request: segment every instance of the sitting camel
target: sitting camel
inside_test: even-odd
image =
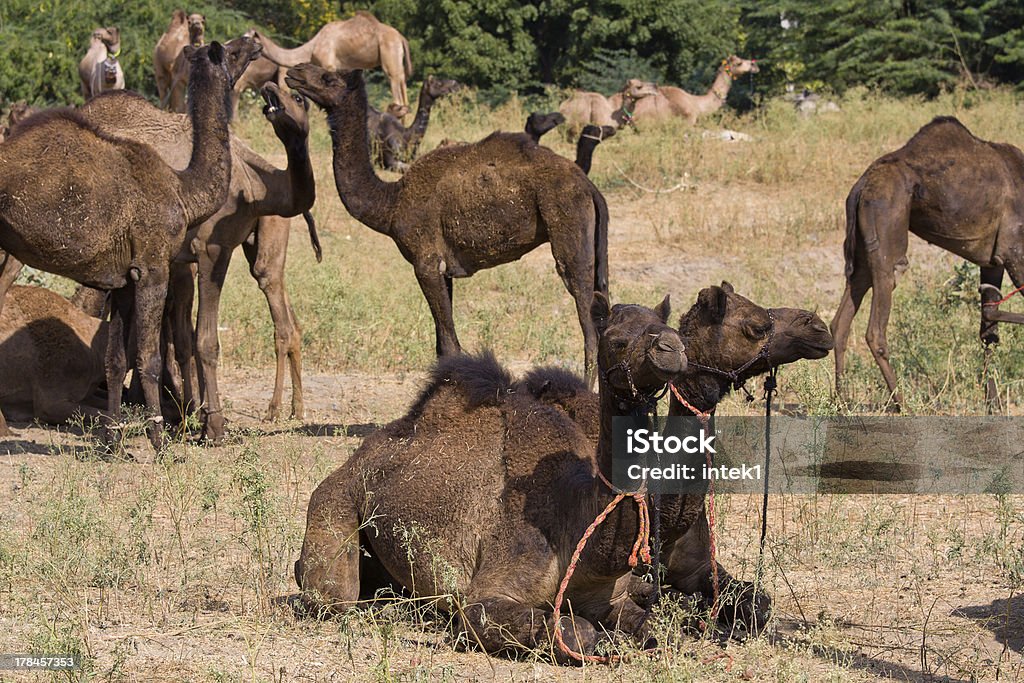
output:
[[[335,73],[308,63],[288,71],[287,83],[326,110],[334,148],[333,159],[336,185],[340,198],[351,215],[365,225],[394,239],[402,255],[410,262],[434,318],[437,354],[447,355],[461,352],[452,314],[453,278],[468,277],[479,270],[515,260],[545,242],[550,242],[558,273],[574,299],[584,338],[586,377],[592,383],[597,341],[596,332],[588,310],[595,291],[607,292],[607,206],[601,193],[574,164],[529,139],[525,134],[495,133],[478,142],[435,150],[416,161],[398,182],[380,181],[372,168],[365,126],[367,95],[361,71]]]
[[[315,182],[308,152],[308,103],[299,95],[286,93],[270,82],[260,91],[265,101],[264,113],[284,147],[289,165],[284,169],[276,168],[232,134],[230,185],[226,201],[209,217],[190,225],[188,250],[172,267],[174,348],[181,371],[185,405],[195,405],[192,329],[193,279],[189,261],[198,261],[199,297],[196,337],[204,419],[204,437],[217,444],[225,435],[217,377],[219,346],[217,327],[220,299],[232,254],[241,244],[253,275],[266,296],[274,324],[277,361],[275,387],[266,418],[275,420],[280,414],[286,362],[290,367],[292,386],[292,415],[300,420],[304,412],[301,378],[301,333],[285,289],[284,275],[290,220],[275,217],[305,216],[318,262],[322,257],[310,209],[315,199]],[[140,97],[100,97],[83,106],[80,113],[103,132],[152,145],[161,158],[174,169],[184,168],[192,151],[187,141],[194,135],[189,117],[158,110]]]
[[[189,56],[192,50],[202,47],[205,43],[205,16],[200,14],[190,14],[187,20],[188,26],[188,44],[180,50],[172,65],[171,72],[171,82],[168,99],[168,108],[174,112],[183,113],[187,112],[186,101],[186,95],[189,73]]]
[[[246,34],[256,37],[263,47],[265,56],[278,65],[285,67],[294,67],[307,61],[331,71],[363,69],[369,69],[380,66],[389,80],[394,104],[401,106],[409,106],[405,80],[411,76],[413,71],[408,41],[394,28],[381,22],[369,12],[357,11],[352,18],[342,21],[333,21],[322,27],[312,39],[303,45],[293,49],[284,49],[263,34],[253,29]]]
[[[565,595],[571,606],[556,625],[551,607],[575,546],[597,514],[616,496],[601,479],[612,472],[612,419],[649,405],[687,366],[680,335],[666,324],[669,314],[668,297],[654,310],[637,305],[610,305],[602,293],[594,294],[591,316],[599,332],[600,424],[596,448],[578,423],[522,390],[491,355],[450,357],[439,361],[430,382],[406,415],[368,437],[350,459],[316,488],[309,503],[305,537],[295,572],[305,603],[314,612],[344,610],[392,581],[418,596],[451,595],[458,604],[460,629],[488,652],[547,647],[549,636],[557,627],[569,647],[577,653],[593,653],[599,628],[622,631],[642,641],[648,636],[648,613],[628,597],[632,574],[627,560],[637,539],[640,512],[632,500],[618,505],[594,533]]]
[[[559,125],[565,122],[565,118],[561,113],[555,112],[543,114],[539,112],[533,112],[528,116],[524,130],[531,138],[535,143],[539,143],[541,137]]]
[[[20,263],[58,274],[90,286],[113,291],[106,363],[109,416],[115,422],[120,416],[121,392],[127,368],[126,341],[130,323],[134,328],[137,359],[150,419],[147,432],[158,453],[163,444],[158,381],[162,364],[159,346],[161,319],[167,297],[170,262],[183,246],[187,226],[203,221],[225,203],[231,168],[228,98],[233,81],[260,49],[250,40],[241,40],[226,49],[216,42],[193,53],[189,108],[193,127],[192,152],[187,167],[179,172],[167,164],[151,146],[105,133],[74,109],[60,109],[43,112],[22,123],[0,147],[0,247],[6,254],[0,274],[0,307]],[[113,92],[104,97],[130,100],[138,96]]]
[[[667,86],[658,87],[655,95],[638,102],[632,116],[638,122],[668,120],[675,117],[685,118],[692,126],[701,117],[714,112],[721,108],[725,102],[734,80],[745,74],[760,72],[756,61],[743,59],[735,55],[731,55],[722,61],[712,85],[704,95],[694,95],[677,87]],[[618,94],[609,99],[612,107],[620,107],[622,100]]]
[[[599,93],[578,90],[559,106],[559,110],[565,117],[570,138],[576,137],[584,125],[590,124],[620,128],[633,123],[635,109],[641,101],[649,97],[656,96],[659,90],[656,84],[635,79],[631,79],[626,82],[621,92],[608,99]]]
[[[107,324],[83,312],[65,298],[45,288],[14,286],[9,290],[3,312],[0,316],[0,408],[8,418],[20,421],[38,420],[47,423],[62,423],[77,412],[96,416],[106,403],[96,395],[105,380],[104,360],[107,343]]]
[[[403,172],[407,169],[408,163],[415,159],[419,145],[425,134],[429,122],[430,112],[435,101],[442,96],[455,92],[461,87],[457,81],[450,79],[440,79],[429,75],[424,82],[421,89],[415,118],[411,126],[405,127],[401,121],[400,110],[396,111],[393,104],[383,113],[370,106],[368,107],[367,124],[372,144],[376,153],[376,161],[387,170]]]
[[[1024,314],[998,311],[1004,268],[1017,288],[1024,286],[1024,202],[1024,152],[1011,145],[980,140],[954,117],[939,117],[922,127],[903,147],[874,161],[854,185],[846,201],[846,235],[844,244],[846,287],[830,328],[836,340],[835,373],[837,393],[843,396],[842,375],[851,324],[868,289],[872,289],[871,309],[866,336],[867,343],[882,373],[896,411],[904,404],[891,366],[886,334],[896,276],[907,268],[908,232],[981,266],[981,338],[988,354],[990,344],[998,342],[997,322],[1024,323]],[[989,385],[988,400],[995,401],[994,386]]]
[[[577,142],[577,153],[575,162],[588,176],[591,168],[593,153],[597,146],[602,141],[615,135],[617,129],[612,126],[595,126],[589,124],[583,127]]]
[[[79,64],[82,96],[87,100],[103,92],[110,90],[122,90],[126,87],[123,70],[117,58],[120,54],[121,48],[119,31],[117,27],[96,28],[91,36],[89,49]]]

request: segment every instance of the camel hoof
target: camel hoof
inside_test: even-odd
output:
[[[205,417],[203,432],[203,439],[212,445],[217,446],[222,445],[224,437],[226,421],[221,411],[214,413],[207,413]]]
[[[736,581],[728,587],[718,613],[718,627],[724,634],[733,639],[742,640],[758,635],[764,631],[771,614],[771,597],[763,591],[755,591],[752,583]]]
[[[597,643],[597,632],[593,625],[587,620],[580,618],[573,619],[567,615],[561,615],[560,622],[562,639],[567,648],[578,654],[589,655],[593,654]],[[564,651],[552,640],[552,647],[556,663],[563,665],[579,665],[583,663]],[[549,617],[548,621],[552,634],[554,630],[553,619]]]
[[[275,422],[279,419],[280,413],[280,409],[278,405],[271,404],[268,408],[265,414],[264,419],[265,422]]]

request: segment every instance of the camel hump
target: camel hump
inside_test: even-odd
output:
[[[428,398],[444,386],[450,386],[463,393],[470,408],[482,406],[495,406],[501,404],[506,396],[513,392],[514,382],[510,372],[499,363],[491,351],[487,350],[477,355],[466,355],[448,356],[441,358],[432,370],[429,383],[423,394],[423,399]]]
[[[590,391],[584,380],[574,373],[566,369],[553,366],[534,368],[526,374],[519,383],[530,395],[544,402],[559,402]]]
[[[380,23],[376,16],[368,11],[364,10],[357,10],[354,15],[354,17],[361,17],[372,21],[376,23]]]

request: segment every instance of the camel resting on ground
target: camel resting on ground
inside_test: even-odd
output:
[[[97,394],[105,379],[104,360],[107,343],[107,324],[83,312],[65,298],[49,290],[39,287],[14,286],[9,290],[0,320],[0,409],[10,419],[20,421],[38,420],[47,423],[61,423],[77,412],[89,415],[98,415],[106,401]]]
[[[692,125],[701,117],[714,112],[721,108],[725,102],[734,80],[745,74],[760,72],[755,60],[742,59],[735,55],[731,55],[722,61],[712,85],[704,95],[694,95],[678,87],[668,86],[657,87],[658,92],[653,96],[637,102],[633,116],[637,122],[668,120],[677,117],[682,118]],[[609,99],[611,106],[620,107],[622,102],[618,94]]]
[[[283,49],[265,35],[253,29],[246,35],[255,36],[260,42],[268,59],[283,67],[292,67],[308,62],[332,71],[362,69],[369,69],[380,66],[389,80],[393,102],[401,106],[409,106],[405,79],[412,77],[413,70],[408,42],[402,34],[394,28],[381,22],[369,12],[359,11],[352,18],[342,21],[333,21],[322,27],[310,41],[294,49]]]
[[[416,115],[411,126],[405,127],[401,120],[404,107],[399,107],[396,111],[394,104],[390,105],[387,112],[381,112],[370,106],[367,115],[367,126],[375,152],[375,160],[386,169],[402,173],[408,168],[408,163],[415,159],[419,145],[425,135],[432,107],[438,98],[457,91],[461,87],[459,83],[452,79],[441,79],[428,75],[421,88]]]
[[[612,126],[618,128],[631,124],[634,118],[634,111],[644,99],[659,94],[656,84],[635,79],[631,79],[626,82],[621,92],[608,99],[599,93],[578,90],[558,107],[566,120],[566,129],[570,138],[576,137],[584,125]]]
[[[558,273],[575,301],[584,339],[586,376],[590,382],[594,376],[597,336],[588,310],[595,291],[607,292],[607,206],[602,195],[576,165],[519,133],[495,133],[476,143],[437,149],[417,160],[398,182],[384,182],[373,172],[365,128],[367,96],[361,71],[335,73],[308,63],[289,70],[286,82],[326,110],[333,143],[333,163],[337,191],[349,213],[365,225],[392,238],[413,269],[434,318],[437,355],[457,354],[461,351],[453,319],[453,278],[469,277],[476,271],[513,261],[546,242],[550,242]]]
[[[612,474],[612,419],[646,405],[687,367],[681,338],[668,324],[668,297],[655,310],[636,305],[610,306],[602,293],[593,297],[592,320],[600,335],[600,423],[597,450],[581,427],[564,413],[517,389],[515,380],[489,354],[441,359],[428,385],[406,415],[367,438],[353,456],[316,488],[310,499],[304,544],[294,573],[311,612],[344,610],[392,581],[418,596],[452,595],[453,602],[439,604],[458,613],[459,629],[489,652],[547,647],[549,635],[558,627],[574,652],[593,653],[600,628],[624,632],[643,642],[649,634],[648,613],[628,597],[632,574],[627,560],[637,537],[638,511],[633,501],[623,501],[595,532],[569,586],[563,618],[555,625],[551,606],[577,541],[615,494],[598,477]]]
[[[103,92],[110,90],[121,90],[125,88],[124,72],[118,60],[121,49],[119,28],[111,26],[94,30],[91,36],[89,49],[79,64],[82,96],[87,100]]]
[[[980,336],[986,347],[998,341],[997,322],[1024,323],[1024,314],[998,311],[997,304],[1005,268],[1015,287],[1024,286],[1024,152],[1011,145],[980,140],[954,117],[938,117],[920,129],[903,147],[874,161],[854,185],[846,201],[846,235],[844,245],[846,287],[831,326],[836,341],[835,374],[837,392],[843,397],[842,375],[851,324],[868,289],[872,290],[871,308],[866,335],[867,344],[882,373],[897,411],[903,403],[891,362],[886,330],[897,278],[907,267],[908,234],[912,233],[981,267],[982,295]]]

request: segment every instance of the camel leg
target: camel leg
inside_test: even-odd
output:
[[[290,219],[278,217],[265,217],[260,219],[255,234],[255,244],[242,243],[243,251],[250,266],[250,272],[266,296],[275,330],[276,373],[274,391],[265,419],[278,420],[282,400],[286,360],[290,369],[292,388],[292,418],[302,420],[304,416],[304,405],[301,373],[302,369],[301,347],[302,335],[285,287],[285,271],[287,247],[290,230]]]
[[[12,255],[0,250],[0,314],[2,314],[6,295],[23,268],[23,264]]]
[[[870,278],[865,267],[857,268],[848,280],[839,306],[830,326],[834,341],[835,367],[835,383],[836,393],[841,402],[848,400],[842,385],[842,376],[845,370],[845,358],[852,322],[861,305],[864,296],[871,285]]]
[[[294,566],[296,583],[302,592],[304,604],[310,614],[320,617],[352,607],[359,599],[360,587],[360,522],[357,508],[340,496],[320,495],[325,486],[321,484],[311,498],[306,530],[300,555]]]
[[[408,100],[403,60],[403,47],[396,50],[383,50],[381,54],[381,67],[389,81],[393,100],[397,105],[408,106]]]
[[[553,641],[554,626],[553,613],[533,608],[509,598],[496,596],[476,597],[469,596],[460,616],[462,631],[467,634],[469,641],[477,644],[489,653],[496,653],[512,649],[527,650],[552,648],[557,660],[563,664],[575,661],[560,651]],[[564,643],[577,653],[592,654],[597,644],[597,632],[594,626],[584,618],[563,613],[560,620],[561,633]]]
[[[217,328],[220,298],[231,257],[231,249],[222,249],[216,245],[207,245],[206,249],[200,252],[198,262],[199,300],[197,316],[196,347],[199,358],[200,380],[203,395],[204,415],[203,437],[217,445],[223,440],[225,424],[220,401],[217,377],[217,368],[219,357],[219,341]]]
[[[435,322],[436,352],[438,356],[454,355],[462,352],[455,329],[449,287],[444,283],[445,278],[434,265],[432,269],[428,268],[422,269],[416,266],[416,277],[430,309]]]
[[[169,336],[173,341],[173,351],[180,377],[170,372],[168,379],[177,392],[181,402],[179,406],[183,418],[195,410],[199,399],[198,375],[193,344],[194,332],[192,317],[192,309],[195,287],[192,263],[175,263],[171,264],[171,296],[168,297]]]
[[[598,336],[591,315],[591,309],[594,293],[594,273],[595,269],[594,242],[592,234],[583,236],[584,242],[581,247],[578,240],[579,234],[572,235],[573,239],[564,238],[549,228],[551,236],[551,247],[556,265],[556,269],[570,295],[574,298],[578,317],[583,334],[585,355],[584,360],[584,377],[588,387],[593,388],[596,376]]]
[[[892,293],[895,287],[895,278],[893,272],[883,273],[874,272],[871,308],[866,337],[866,341],[883,376],[896,412],[902,408],[903,401],[897,385],[895,374],[890,363],[890,350],[887,343],[887,327],[892,305]]]
[[[128,332],[131,322],[132,286],[125,287],[111,292],[110,299],[110,320],[108,328],[108,341],[105,358],[105,370],[107,386],[107,412],[102,424],[103,440],[112,451],[119,449],[121,441],[120,421],[122,396],[127,369],[127,358]]]
[[[168,271],[150,270],[136,286],[134,320],[137,343],[135,368],[140,375],[148,416],[147,429],[151,443],[159,456],[164,444],[163,425],[160,402],[160,383],[163,366],[160,340],[162,319],[167,296],[168,280]]]
[[[999,312],[994,304],[1001,298],[1000,293],[1004,271],[1001,266],[994,267],[982,267],[980,274],[981,318],[979,335],[984,347],[984,375],[986,412],[991,415],[1002,410],[999,401],[998,391],[995,380],[989,373],[994,346],[999,343],[998,326],[998,320],[993,320],[989,312]]]

